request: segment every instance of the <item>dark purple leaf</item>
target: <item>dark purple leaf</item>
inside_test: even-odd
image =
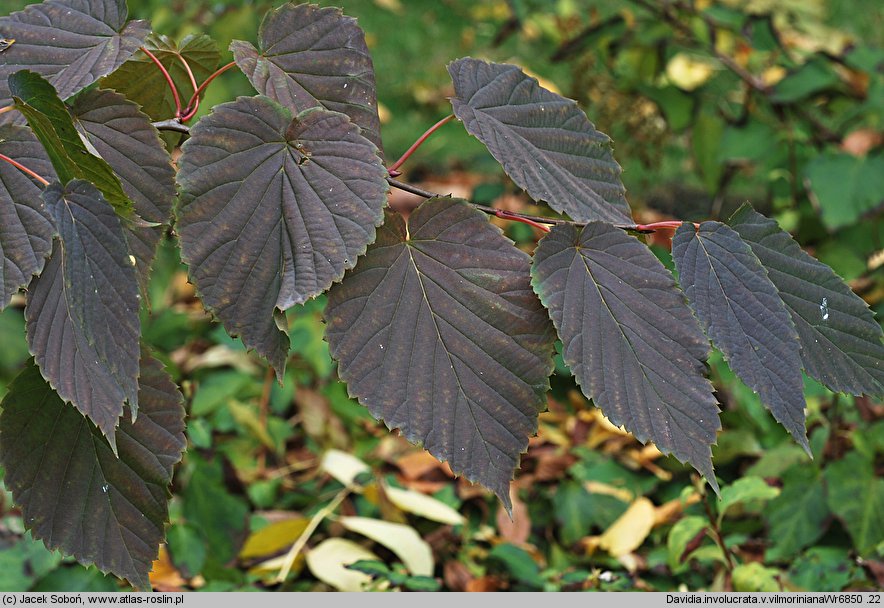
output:
[[[374,243],[340,284],[330,290],[326,314],[326,338],[349,392],[390,428],[399,428],[408,440],[422,444],[432,455],[449,462],[453,470],[491,489],[509,507],[509,483],[532,434],[536,432],[538,412],[543,409],[551,371],[554,335],[545,312],[529,287],[529,257],[515,247],[485,216],[458,199],[439,198],[425,202],[410,216],[407,228],[399,215],[389,214]]]
[[[490,63],[470,58],[454,61],[448,68],[457,93],[451,100],[455,114],[464,124],[467,130],[484,144],[512,180],[533,198],[578,221],[632,222],[620,176],[621,168],[614,159],[610,137],[596,130],[576,103],[544,88],[515,65]]]
[[[139,589],[151,589],[148,575],[164,535],[173,469],[185,449],[183,399],[161,363],[146,353],[142,355],[139,395],[140,415],[135,423],[123,419],[117,431],[118,458],[98,429],[53,391],[32,362],[15,380],[3,402],[0,420],[0,461],[5,469],[5,484],[20,507],[26,528],[49,547],[73,555],[81,564],[94,564],[101,570],[127,579]]]
[[[146,40],[143,46],[152,52],[168,71],[179,92],[181,105],[185,105],[193,91],[192,84],[182,59],[189,65],[197,82],[201,83],[214,72],[220,59],[220,53],[217,44],[207,35],[188,35],[179,43],[166,36],[151,34]],[[102,88],[114,90],[140,105],[142,111],[154,120],[173,118],[175,114],[174,98],[164,76],[149,57],[142,52],[138,53],[99,83]]]
[[[216,314],[230,334],[240,336],[245,344],[266,358],[281,375],[290,344],[288,338],[275,319],[278,313],[316,296],[340,279],[375,238],[376,226],[382,222],[387,189],[386,174],[373,144],[364,138],[345,115],[315,107],[293,118],[289,111],[267,97],[244,98],[217,107],[194,127],[180,157],[178,179],[182,191],[178,225],[183,259],[190,267],[190,275],[207,307]]]
[[[150,268],[158,243],[170,218],[172,204],[176,191],[171,159],[150,120],[135,104],[116,92],[97,89],[79,95],[71,109],[76,123],[84,130],[94,148],[120,179],[124,191],[133,203],[135,212],[141,219],[159,226],[145,227],[126,223],[128,246],[136,259],[136,268],[142,289],[146,291]]]
[[[790,314],[799,337],[803,365],[808,374],[832,390],[854,394],[884,395],[884,345],[882,341],[882,330],[865,302],[853,292],[833,270],[804,252],[798,244],[772,220],[758,213],[747,204],[737,211],[728,222],[750,246],[765,268]]]
[[[43,199],[61,237],[54,243],[52,255],[42,274],[31,282],[25,313],[28,342],[42,373],[63,400],[70,402],[95,423],[114,446],[114,432],[127,400],[135,415],[138,406],[137,389],[140,328],[137,280],[133,263],[118,216],[93,185],[82,180],[72,180],[64,190],[58,183],[50,184],[44,192]]]
[[[22,11],[0,18],[0,37],[14,39],[14,43],[0,54],[0,105],[9,105],[12,101],[7,79],[12,73],[24,69],[35,71],[45,77],[55,88],[62,99],[67,98],[103,76],[112,72],[139,48],[150,31],[150,24],[145,21],[126,22],[128,11],[125,0],[50,0],[29,6]],[[1,122],[8,115],[0,115]]]
[[[344,16],[339,8],[321,8],[315,5],[287,3],[266,15],[259,30],[260,50],[247,42],[235,41],[229,46],[237,63],[259,93],[268,96],[296,113],[318,106],[346,114],[378,148],[382,151],[374,70],[363,32],[352,17]]]
[[[55,229],[40,197],[42,188],[36,181],[8,163],[0,161],[0,311],[8,305],[12,296],[30,282],[32,276],[40,273],[52,248],[52,240]],[[54,172],[42,146],[26,128],[3,124],[0,128],[0,153],[17,161],[47,179],[54,179]]]
[[[615,425],[622,425],[644,444],[651,439],[659,449],[693,465],[718,491],[711,460],[711,447],[720,428],[717,405],[710,382],[704,377],[708,343],[671,275],[644,244],[619,229],[601,222],[592,222],[582,229],[572,225],[557,225],[538,244],[532,269],[532,285],[549,311],[563,344],[563,356],[586,396],[592,399]]]
[[[775,417],[809,453],[809,447],[806,436],[800,346],[789,314],[778,293],[758,259],[735,231],[722,223],[709,221],[701,224],[698,231],[691,223],[683,223],[672,240],[672,251],[681,284],[693,309],[714,345],[721,350],[733,370],[761,399]]]

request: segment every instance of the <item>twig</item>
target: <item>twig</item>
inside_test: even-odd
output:
[[[186,134],[190,134],[190,127],[180,122],[180,119],[175,118],[154,122],[151,124],[158,130],[168,130]]]
[[[727,568],[729,572],[733,571],[735,567],[730,551],[727,548],[717,520],[714,516],[707,500],[708,496],[701,498],[710,523],[714,538],[722,551],[725,559]]]

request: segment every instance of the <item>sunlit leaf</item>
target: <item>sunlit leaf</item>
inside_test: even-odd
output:
[[[22,510],[25,525],[50,548],[62,550],[84,564],[93,563],[102,570],[127,579],[139,588],[149,589],[148,572],[158,553],[168,515],[169,486],[174,465],[179,461],[185,445],[183,399],[167,373],[156,359],[145,353],[141,359],[140,414],[135,424],[124,418],[116,432],[118,456],[114,454],[102,433],[77,411],[61,399],[43,379],[35,365],[29,365],[14,382],[2,404],[0,420],[0,459],[6,471],[5,484]]]
[[[451,465],[453,470],[493,490],[504,503],[509,505],[509,483],[530,435],[536,431],[538,411],[543,408],[551,370],[553,334],[544,310],[529,288],[529,257],[515,247],[483,214],[457,199],[436,198],[423,203],[409,218],[407,228],[401,217],[390,213],[374,244],[341,284],[331,289],[326,310],[326,335],[332,355],[339,363],[339,374],[352,394],[390,428],[399,428],[405,437]]]
[[[307,565],[311,572],[316,578],[340,591],[354,592],[363,590],[363,586],[371,582],[371,577],[361,572],[347,568],[347,566],[361,560],[378,560],[377,556],[372,552],[349,540],[337,538],[328,538],[307,553],[306,558]]]
[[[183,259],[189,266],[191,277],[207,308],[216,314],[230,334],[240,336],[245,344],[269,360],[281,379],[289,346],[288,336],[279,327],[278,313],[321,293],[344,275],[375,236],[375,228],[383,219],[382,208],[386,201],[386,174],[373,144],[360,135],[357,128],[343,114],[315,108],[293,117],[288,110],[266,97],[254,97],[216,106],[212,114],[202,120],[191,130],[191,137],[183,146],[178,179],[182,191],[178,225]]]
[[[599,540],[599,546],[615,557],[630,553],[639,547],[647,537],[653,527],[655,519],[655,511],[653,503],[645,497],[640,497],[634,501],[624,513],[602,535]]]
[[[432,550],[429,544],[423,540],[416,530],[410,526],[366,517],[342,517],[339,521],[346,529],[367,537],[384,546],[394,553],[402,562],[412,575],[433,576],[434,564]]]
[[[194,91],[183,61],[189,65],[197,83],[201,83],[214,72],[220,59],[218,44],[207,35],[188,35],[178,42],[167,36],[151,34],[145,41],[143,46],[153,53],[169,73],[179,92],[181,105],[185,105]],[[114,90],[141,106],[141,111],[156,120],[174,117],[175,111],[174,97],[163,74],[146,54],[138,52],[111,74],[100,81],[100,87]]]
[[[71,110],[76,122],[85,132],[94,148],[113,170],[120,180],[125,193],[133,203],[135,213],[143,220],[158,226],[146,227],[126,223],[125,227],[130,250],[136,261],[136,268],[142,289],[146,290],[148,277],[158,244],[170,219],[172,204],[176,191],[171,159],[149,117],[140,111],[137,105],[119,94],[111,91],[95,89],[79,95]]]
[[[138,406],[137,391],[140,327],[137,282],[135,272],[118,216],[93,185],[83,180],[72,180],[65,189],[55,182],[44,190],[43,199],[59,233],[59,239],[55,241],[52,255],[43,272],[29,287],[26,312],[28,342],[42,373],[62,399],[72,403],[95,423],[114,446],[114,430],[127,400],[134,414]]]
[[[55,229],[40,197],[42,188],[36,181],[8,163],[0,161],[0,311],[8,305],[12,296],[28,284],[32,276],[40,273],[51,250]],[[54,179],[54,172],[42,146],[26,128],[6,125],[0,127],[0,153],[15,160],[47,179]]]
[[[259,31],[259,50],[248,42],[235,41],[229,46],[237,63],[259,93],[272,98],[295,113],[319,106],[348,115],[353,122],[361,128],[365,137],[382,150],[374,70],[363,32],[352,17],[345,16],[339,8],[321,8],[315,5],[287,3],[266,14]]]
[[[800,340],[802,362],[806,372],[832,390],[855,394],[884,395],[884,347],[881,328],[867,304],[848,287],[832,270],[803,251],[797,243],[772,220],[756,212],[747,203],[728,222],[750,246],[765,268],[790,313]]]
[[[9,85],[17,107],[26,117],[29,125],[43,145],[61,183],[65,185],[75,178],[89,181],[100,190],[105,199],[124,216],[132,211],[132,204],[123,189],[119,179],[105,161],[88,149],[76,128],[67,108],[47,81],[34,72],[22,71],[9,76]]]
[[[320,468],[345,486],[353,485],[357,477],[362,474],[370,472],[370,467],[358,458],[348,453],[338,450],[332,449],[325,452],[320,463]]]
[[[544,88],[515,65],[490,63],[465,57],[450,64],[448,69],[457,92],[451,101],[456,115],[464,124],[468,132],[482,141],[510,178],[533,198],[578,221],[631,222],[631,216],[620,175],[621,169],[613,157],[611,140],[608,136],[596,130],[576,103]]]
[[[430,520],[449,525],[459,525],[465,523],[465,517],[450,506],[431,496],[412,490],[386,486],[383,491],[391,503],[401,510]]]
[[[0,18],[0,36],[14,39],[15,43],[0,53],[0,105],[9,105],[12,95],[6,81],[9,75],[23,69],[29,69],[42,75],[54,86],[61,98],[67,98],[118,67],[139,48],[150,30],[149,22],[141,20],[127,22],[128,12],[126,0],[55,0],[28,6],[25,10]]]
[[[725,355],[731,369],[751,388],[758,393],[762,401],[800,444],[809,451],[806,435],[800,349],[797,333],[776,288],[747,243],[731,228],[718,222],[703,222],[697,230],[691,223],[683,223],[672,239],[673,260],[679,273],[679,281],[687,296],[690,304],[713,343]]]
[[[591,222],[583,229],[570,225],[558,225],[542,239],[536,251],[532,271],[532,284],[551,316],[563,343],[563,356],[583,390],[616,426],[624,425],[640,442],[654,441],[657,448],[695,466],[717,490],[711,459],[711,446],[720,427],[717,404],[708,381],[703,376],[709,346],[673,278],[647,247],[621,230],[600,222]]]

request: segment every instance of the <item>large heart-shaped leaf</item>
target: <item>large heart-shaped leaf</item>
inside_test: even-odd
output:
[[[130,250],[136,260],[136,268],[142,289],[146,290],[151,265],[165,226],[169,222],[173,200],[176,194],[174,172],[169,155],[149,117],[140,111],[137,105],[116,92],[97,89],[79,95],[71,110],[77,125],[86,133],[91,144],[120,179],[123,189],[133,203],[135,213],[145,221],[159,225],[147,227],[129,224],[125,226]]]
[[[0,162],[0,310],[5,308],[13,294],[28,284],[32,276],[40,273],[51,250],[55,229],[40,197],[42,189],[33,179],[6,162]],[[26,128],[3,124],[0,128],[0,153],[15,160],[47,179],[54,177],[54,172],[42,146]]]
[[[30,69],[47,78],[62,98],[66,98],[113,71],[138,49],[150,31],[150,24],[145,21],[126,22],[128,14],[126,0],[50,0],[29,6],[22,11],[0,18],[0,37],[15,40],[13,44],[0,53],[0,106],[11,103],[11,94],[7,82],[8,75],[23,69]]]
[[[717,491],[710,452],[720,426],[716,401],[704,374],[708,343],[672,276],[643,243],[607,223],[591,222],[581,229],[573,225],[557,225],[538,244],[532,269],[532,285],[549,311],[563,344],[563,356],[586,396],[592,399],[616,426],[622,425],[643,443],[652,439],[659,449],[693,465]]]
[[[184,61],[189,65],[196,81],[200,83],[214,72],[220,59],[220,52],[216,42],[206,35],[188,35],[179,43],[166,36],[151,34],[143,45],[163,64],[179,91],[182,105],[186,104],[193,89]],[[174,97],[163,74],[146,54],[139,52],[99,83],[102,88],[115,90],[141,106],[141,110],[155,120],[174,117],[175,111]]]
[[[260,50],[248,42],[235,41],[229,46],[237,63],[259,93],[270,97],[296,113],[318,106],[346,114],[378,148],[382,150],[374,71],[364,34],[353,17],[344,16],[339,8],[321,8],[315,5],[287,3],[266,15],[259,29]]]
[[[832,390],[855,394],[884,395],[884,345],[882,341],[882,330],[865,302],[853,292],[833,270],[804,252],[798,244],[772,220],[758,213],[747,204],[740,208],[728,222],[750,246],[763,265],[790,313],[800,341],[802,362],[806,372]]]
[[[182,190],[178,224],[183,259],[190,267],[190,274],[206,306],[217,315],[231,334],[240,336],[245,344],[267,358],[280,375],[283,370],[290,342],[275,320],[276,313],[320,294],[341,277],[375,237],[375,228],[382,222],[387,189],[385,173],[375,146],[363,137],[345,115],[315,107],[293,118],[289,111],[267,97],[258,96],[216,106],[212,114],[197,123],[183,147],[178,178]]]
[[[5,469],[5,484],[21,508],[25,526],[48,547],[73,555],[81,564],[95,564],[99,569],[125,578],[141,589],[150,589],[148,574],[164,535],[173,468],[185,448],[183,399],[162,364],[146,353],[142,355],[139,400],[142,409],[136,423],[123,419],[117,432],[118,458],[100,432],[85,418],[54,392],[32,363],[16,378],[3,402],[0,420],[0,461]]]
[[[721,223],[709,221],[702,223],[698,229],[686,222],[677,230],[672,241],[672,251],[681,284],[693,309],[711,340],[728,359],[731,369],[751,388],[757,393],[776,418],[809,453],[805,427],[803,384],[799,341],[789,315],[777,291],[758,259],[736,231]]]
[[[62,185],[78,178],[92,182],[112,205],[125,215],[131,212],[133,206],[123,189],[119,179],[105,161],[87,147],[77,130],[67,108],[51,85],[36,72],[20,71],[9,77],[9,83],[17,108],[25,115],[32,130],[43,145]]]
[[[552,208],[578,221],[633,222],[620,177],[621,168],[614,159],[610,137],[596,130],[576,103],[544,88],[515,65],[490,63],[465,57],[450,64],[448,68],[457,93],[451,100],[455,115],[463,122],[468,132],[480,140],[503,167],[508,176],[534,199],[544,201]]]
[[[137,388],[140,328],[137,279],[118,216],[93,185],[82,180],[74,180],[63,189],[59,183],[49,184],[42,197],[56,225],[60,237],[54,244],[52,255],[42,274],[31,282],[25,313],[28,342],[42,373],[62,399],[72,403],[95,423],[114,447],[114,431],[123,410],[124,401],[128,401],[134,415],[138,406]]]
[[[399,215],[389,214],[375,242],[341,284],[330,290],[326,314],[326,336],[349,392],[390,428],[399,428],[408,440],[419,443],[437,458],[448,460],[453,470],[491,489],[509,507],[509,484],[530,435],[536,431],[538,413],[544,406],[552,364],[553,333],[548,318],[529,286],[529,258],[509,241],[485,216],[458,199],[430,199],[411,214],[407,227]]]

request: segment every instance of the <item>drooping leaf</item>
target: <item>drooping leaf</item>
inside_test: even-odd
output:
[[[171,159],[149,117],[140,111],[135,103],[112,91],[96,89],[79,95],[71,110],[77,125],[85,131],[92,145],[120,179],[124,192],[131,200],[138,217],[156,226],[140,226],[129,223],[125,225],[129,248],[136,261],[136,268],[142,289],[146,290],[150,267],[155,255],[157,246],[170,219],[172,204],[176,191]]]
[[[70,402],[97,425],[114,447],[114,431],[127,400],[134,415],[138,406],[138,369],[140,326],[136,275],[118,216],[93,185],[83,180],[72,180],[66,188],[55,182],[44,190],[43,199],[59,233],[51,257],[42,274],[30,284],[25,312],[28,343],[42,373],[63,400]]]
[[[696,230],[691,223],[683,223],[672,239],[672,253],[681,284],[693,309],[714,345],[720,349],[728,361],[731,369],[752,389],[757,392],[765,405],[799,443],[809,452],[806,434],[800,347],[791,319],[778,293],[758,259],[737,232],[722,223],[707,221]]]
[[[387,193],[386,174],[374,147],[344,115],[315,107],[293,118],[289,111],[268,98],[259,96],[217,106],[191,130],[191,138],[184,144],[178,177],[182,193],[178,225],[183,257],[205,305],[218,316],[229,333],[240,336],[245,344],[267,358],[281,379],[289,346],[288,336],[277,326],[276,313],[316,296],[342,277],[375,238],[375,227],[382,222]]]
[[[6,79],[17,70],[29,69],[40,74],[47,79],[64,99],[91,84],[99,78],[113,71],[138,49],[150,31],[150,23],[142,20],[127,22],[128,12],[126,0],[53,0],[26,7],[23,11],[0,18],[0,37],[11,38],[16,41],[0,55],[0,105],[9,105],[12,95]]]
[[[364,517],[343,517],[338,521],[348,530],[365,536],[386,547],[398,557],[412,575],[432,576],[434,567],[432,548],[412,526]]]
[[[28,284],[32,276],[40,273],[51,250],[55,229],[40,197],[43,188],[34,180],[7,162],[0,162],[0,311],[8,305],[12,296]],[[0,127],[0,153],[15,160],[47,179],[54,179],[54,172],[41,145],[26,128],[6,125]]]
[[[827,500],[829,508],[842,521],[859,553],[864,556],[873,554],[874,550],[884,541],[884,480],[876,474],[873,462],[865,458],[857,452],[848,452],[844,458],[828,465],[823,473],[827,486]]]
[[[167,36],[152,34],[145,40],[144,45],[165,67],[179,91],[181,105],[185,105],[194,91],[182,59],[189,65],[197,83],[201,83],[214,72],[220,59],[218,44],[207,35],[188,35],[178,42]],[[140,105],[142,111],[154,120],[172,118],[175,114],[174,97],[163,74],[146,54],[138,52],[111,74],[101,80],[100,87],[114,90]]]
[[[21,506],[25,525],[51,549],[60,549],[84,564],[93,563],[102,570],[127,579],[139,588],[149,589],[148,573],[164,534],[164,525],[168,518],[168,499],[173,467],[180,460],[185,444],[183,399],[168,374],[157,360],[145,353],[141,358],[140,415],[134,424],[125,418],[117,431],[118,457],[114,454],[105,438],[89,421],[57,395],[41,376],[37,367],[31,363],[15,380],[2,404],[0,420],[0,460],[6,472],[5,482],[17,504]]]
[[[17,107],[26,117],[29,125],[43,145],[63,186],[75,178],[92,182],[101,192],[106,200],[124,215],[131,213],[132,204],[123,189],[119,179],[108,164],[96,154],[89,150],[81,138],[65,105],[48,82],[35,72],[21,71],[9,76],[9,85]]]
[[[517,249],[480,213],[459,199],[437,198],[424,202],[409,218],[407,228],[400,216],[389,213],[375,243],[341,284],[331,289],[326,310],[326,337],[349,391],[378,418],[438,458],[448,460],[453,470],[493,490],[509,506],[509,483],[530,436],[537,430],[537,414],[544,406],[552,360],[553,333],[546,315],[528,285],[528,256]]]
[[[739,505],[745,508],[753,504],[757,505],[777,497],[780,493],[779,489],[768,484],[761,478],[749,476],[744,476],[722,489],[718,506],[718,522],[720,526],[727,512],[734,507]]]
[[[773,543],[766,555],[768,560],[789,560],[795,557],[800,550],[815,543],[825,532],[827,527],[825,523],[830,513],[826,503],[824,489],[818,472],[811,467],[794,467],[783,476],[783,488],[781,494],[769,503],[763,512],[770,528],[770,537]]]
[[[855,394],[884,395],[884,347],[881,328],[867,304],[859,297],[828,267],[804,252],[798,244],[772,220],[758,213],[747,204],[740,208],[728,222],[750,246],[763,265],[790,313],[799,337],[803,366],[807,373],[832,390]]]
[[[532,285],[549,311],[563,344],[563,356],[586,396],[592,399],[615,425],[622,425],[643,443],[652,440],[659,449],[693,465],[717,491],[710,451],[720,427],[717,404],[708,381],[703,376],[708,343],[670,274],[644,244],[613,226],[593,221],[582,229],[572,225],[558,225],[539,242],[532,268]]]
[[[382,150],[374,70],[363,32],[354,18],[343,15],[340,9],[331,7],[321,8],[315,5],[288,3],[266,14],[259,31],[260,49],[245,41],[233,41],[230,46],[236,62],[258,92],[271,98],[296,113],[318,106],[346,114],[363,131],[363,135]]]
[[[457,94],[451,99],[455,115],[464,123],[467,130],[485,145],[510,178],[534,199],[544,201],[554,209],[578,221],[631,222],[631,215],[620,176],[621,168],[614,159],[610,137],[596,130],[576,103],[544,88],[515,65],[490,63],[470,58],[454,61],[448,68]]]

